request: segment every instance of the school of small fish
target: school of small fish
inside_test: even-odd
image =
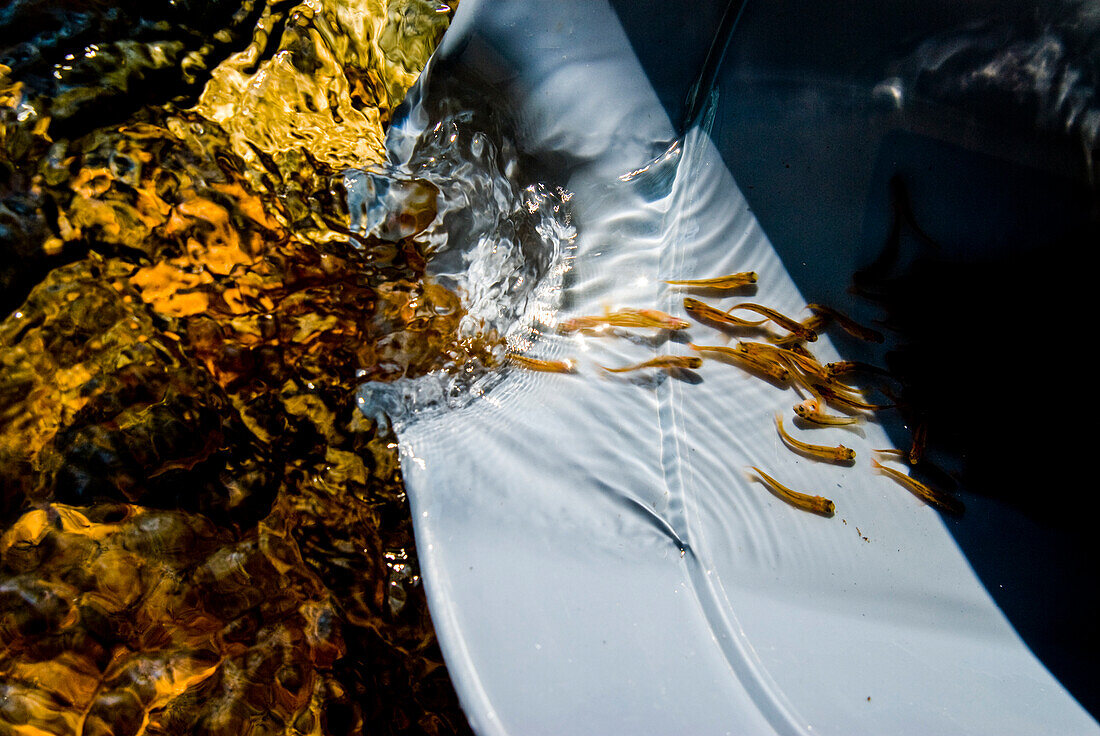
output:
[[[676,373],[700,368],[705,359],[731,364],[775,385],[792,388],[804,398],[792,408],[794,416],[806,427],[840,427],[859,424],[880,411],[895,408],[895,404],[868,401],[868,391],[845,379],[850,374],[889,379],[889,370],[853,360],[821,364],[805,345],[817,341],[819,333],[834,325],[859,340],[881,344],[885,336],[831,307],[814,303],[806,305],[812,316],[800,321],[771,308],[751,302],[739,302],[724,311],[692,297],[683,298],[685,314],[702,324],[741,331],[759,331],[759,340],[739,340],[734,346],[687,344],[696,355],[664,355],[632,365],[617,367],[601,366],[605,372],[616,373],[653,369]],[[963,503],[945,491],[931,487],[905,472],[882,463],[892,456],[914,466],[921,462],[926,441],[924,427],[916,427],[909,450],[872,450],[871,468],[911,492],[914,496],[946,513],[961,514]],[[613,311],[606,307],[603,314],[577,317],[563,321],[557,328],[561,334],[601,332],[613,327],[675,331],[690,328],[690,322],[658,310],[625,308]],[[746,477],[759,481],[778,498],[795,507],[827,518],[835,515],[835,503],[828,498],[790,489],[755,465],[746,467]],[[782,444],[798,455],[817,461],[851,466],[857,460],[855,451],[843,445],[810,444],[791,435],[784,426],[782,414],[775,414],[775,425]],[[671,286],[704,292],[729,292],[758,283],[757,273],[750,271],[710,278],[665,280]],[[509,360],[519,367],[534,371],[568,374],[578,373],[576,360],[544,360],[510,352]],[[747,319],[734,313],[750,312],[761,319]],[[889,396],[889,388],[879,385],[879,391]]]

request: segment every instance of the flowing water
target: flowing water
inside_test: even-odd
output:
[[[400,435],[407,461],[433,450],[448,461],[419,466],[421,487],[480,479],[478,462],[517,460],[505,481],[484,479],[490,496],[459,499],[462,523],[500,535],[504,503],[534,526],[515,545],[576,535],[576,548],[617,557],[628,540],[642,554],[678,552],[708,630],[724,641],[722,654],[778,724],[792,718],[784,695],[754,656],[733,610],[723,583],[768,589],[777,568],[791,579],[811,555],[834,571],[852,568],[869,538],[834,521],[825,545],[798,547],[789,536],[822,520],[777,513],[770,496],[707,488],[701,477],[724,478],[729,457],[774,455],[770,409],[739,372],[706,378],[763,430],[744,439],[699,388],[695,373],[607,377],[599,367],[689,350],[683,340],[646,334],[560,335],[558,312],[579,315],[607,304],[676,310],[683,295],[660,278],[761,269],[761,298],[790,311],[802,305],[740,197],[718,200],[724,168],[700,166],[708,152],[704,135],[609,136],[628,162],[575,198],[522,152],[502,105],[478,103],[476,90],[400,107],[453,16],[454,8],[437,0],[200,0],[115,4],[22,0],[0,12],[0,423],[0,734],[277,733],[451,733],[467,731],[428,617],[397,450]],[[1043,96],[1091,144],[1097,125],[1072,76]],[[508,355],[579,358],[582,373],[563,394],[547,375],[512,370]],[[934,84],[937,65],[901,64],[874,92],[900,106],[907,89]],[[997,67],[1040,73],[1056,44],[1013,44]],[[925,57],[952,59],[952,36],[921,47]],[[455,427],[482,438],[476,452],[464,450]],[[909,534],[912,518],[875,532]],[[584,462],[561,463],[570,441]],[[583,492],[593,477],[611,479],[594,494]],[[721,437],[711,448],[682,437]],[[822,473],[799,467],[808,488]],[[587,222],[582,248],[575,221]],[[835,470],[846,483],[859,471]],[[506,595],[501,585],[476,595]]]
[[[428,129],[405,128],[385,143],[391,118],[449,23],[454,7],[433,0],[265,2],[47,3],[28,0],[0,9],[0,278],[5,316],[0,334],[0,733],[302,733],[451,733],[468,731],[439,654],[422,593],[398,459],[389,428],[357,409],[374,392],[416,383],[419,393],[455,402],[487,390],[509,344],[519,344],[555,295],[572,238],[567,193],[518,175],[514,146],[459,108]]]
[[[410,115],[389,132],[389,164],[394,175],[431,183],[438,192],[438,217],[422,235],[427,248],[430,279],[460,295],[464,314],[457,327],[460,339],[491,339],[496,343],[489,362],[444,365],[445,370],[383,382],[372,381],[362,384],[357,401],[365,414],[400,428],[407,420],[463,406],[495,387],[505,374],[496,367],[509,351],[523,353],[545,329],[555,323],[565,274],[569,271],[575,235],[570,212],[571,194],[560,187],[547,185],[526,170],[506,124],[484,109],[446,97],[432,115]],[[348,172],[349,201],[377,202],[378,178],[366,172]],[[367,227],[379,219],[362,206],[361,225]]]

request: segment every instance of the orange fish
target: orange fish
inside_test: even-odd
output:
[[[688,322],[658,310],[650,309],[641,309],[626,308],[615,311],[605,310],[604,314],[599,316],[584,316],[570,319],[563,322],[558,326],[558,331],[564,333],[597,329],[604,326],[644,328],[675,330],[687,329],[690,325]]]
[[[887,377],[891,376],[889,371],[880,367],[867,363],[859,361],[838,361],[825,364],[825,369],[829,376],[834,378],[841,375],[845,375],[849,373],[858,372],[871,373]]]
[[[935,490],[904,473],[895,469],[884,466],[873,456],[871,462],[875,470],[890,477],[921,499],[930,504],[946,512],[953,514],[960,514],[965,510],[962,502],[940,491]]]
[[[836,309],[819,304],[811,303],[806,306],[816,314],[835,320],[847,333],[858,339],[870,342],[879,343],[885,342],[882,333],[862,325]]]
[[[688,314],[696,320],[704,323],[708,322],[736,327],[758,327],[768,320],[751,321],[738,318],[693,298],[685,298],[683,302],[684,307]]]
[[[824,497],[807,494],[792,490],[784,486],[755,466],[749,466],[772,492],[781,499],[800,509],[831,518],[835,512],[835,506],[834,502]]]
[[[683,280],[665,280],[666,284],[693,287],[704,289],[730,290],[757,283],[757,276],[755,272],[749,271],[714,278]]]
[[[737,349],[745,353],[766,359],[779,361],[801,372],[823,380],[828,380],[828,375],[824,367],[811,356],[774,345],[763,343],[742,341],[737,343]]]
[[[532,358],[522,355],[514,353],[508,353],[507,357],[512,362],[518,366],[533,371],[566,374],[571,374],[576,372],[575,367],[575,361],[570,359],[562,360],[547,360]]]
[[[772,361],[760,360],[735,348],[724,346],[716,346],[689,344],[692,349],[702,352],[715,352],[739,361],[779,382],[786,382],[790,377],[790,370],[781,364]]]
[[[651,367],[671,370],[700,368],[703,362],[702,358],[695,356],[681,356],[667,355],[657,357],[634,365],[618,368],[611,368],[603,367],[606,371],[615,373],[632,371]]]
[[[749,302],[745,302],[732,306],[727,313],[737,310],[745,310],[752,311],[766,317],[784,329],[803,340],[810,342],[816,341],[818,336],[815,330],[808,328],[799,322],[777,311],[761,305]]]
[[[856,455],[855,451],[842,445],[832,446],[816,445],[800,441],[789,435],[784,428],[781,415],[777,412],[775,419],[778,431],[782,439],[791,447],[806,455],[830,462],[847,462],[854,461]]]
[[[816,399],[809,399],[793,407],[796,415],[806,421],[823,426],[833,426],[852,425],[863,421],[863,416],[842,416],[826,414],[820,410],[820,402]]]

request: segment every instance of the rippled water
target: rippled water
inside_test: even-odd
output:
[[[130,4],[17,2],[0,10],[0,283],[7,315],[0,328],[0,729],[23,733],[454,733],[468,730],[440,659],[423,597],[397,456],[388,434],[357,411],[355,386],[431,375],[484,375],[502,356],[503,339],[526,308],[487,311],[493,297],[426,270],[433,253],[452,247],[440,222],[463,206],[459,169],[388,158],[384,142],[390,118],[449,23],[454,8],[440,2],[211,2]],[[507,190],[492,169],[487,190],[507,199],[500,221],[471,224],[481,238],[512,238],[480,272],[516,265],[517,231],[541,220],[526,207],[538,198],[549,213],[555,195]],[[450,152],[446,138],[425,139],[426,158]],[[491,144],[470,141],[470,156],[497,156]]]
[[[911,441],[904,430],[889,438],[878,423],[820,430],[796,424],[799,437],[856,447],[859,461],[848,466],[824,465],[790,452],[776,436],[773,417],[805,397],[713,360],[695,373],[609,376],[599,368],[689,351],[682,337],[630,331],[566,336],[542,330],[530,349],[538,357],[576,357],[581,367],[573,376],[512,372],[479,402],[454,401],[435,382],[364,386],[359,395],[365,410],[399,416],[406,474],[435,590],[430,590],[462,693],[486,732],[520,730],[523,723],[598,723],[605,712],[557,713],[561,701],[583,710],[594,701],[613,703],[619,719],[720,713],[714,733],[757,714],[768,723],[758,729],[797,733],[840,723],[868,723],[867,695],[890,682],[936,694],[912,705],[991,722],[982,707],[1006,697],[1002,679],[973,671],[973,659],[957,656],[958,643],[977,632],[993,663],[1010,651],[1020,666],[1040,670],[997,614],[933,511],[869,467],[871,450]],[[614,56],[577,21],[564,42],[532,34],[534,51],[515,60],[528,137],[551,157],[568,147],[578,228],[577,253],[564,280],[561,316],[597,315],[603,307],[655,307],[681,314],[683,292],[665,287],[662,278],[711,276],[753,269],[761,276],[751,299],[805,319],[805,301],[791,278],[798,266],[779,260],[706,135],[698,130],[670,144],[671,133],[637,113],[628,74],[606,61]],[[792,487],[835,498],[837,515],[828,520],[791,508],[737,471],[756,463]],[[532,703],[513,681],[517,668],[554,682],[555,703]],[[853,350],[854,339],[834,328],[808,348],[824,363]],[[895,225],[882,251],[900,244],[897,230],[907,227],[903,249],[923,219],[905,220],[907,202],[899,186],[893,193]],[[497,59],[483,49],[479,28],[454,69],[492,67]],[[690,340],[730,345],[738,333],[693,323]],[[851,275],[845,257],[822,254],[837,292]],[[925,406],[903,393],[905,422],[915,430]],[[912,677],[897,679],[898,649],[915,652]],[[885,366],[889,344],[855,353]],[[881,318],[891,305],[863,304],[861,319]],[[500,21],[500,47],[512,50],[509,18]],[[445,417],[434,411],[415,412],[421,421],[408,423],[409,409],[461,408]],[[748,691],[748,706],[725,710],[740,688]],[[832,212],[800,233],[809,244]],[[934,430],[932,469],[939,460],[942,434]],[[951,488],[950,476],[928,472],[926,477]],[[656,665],[648,654],[673,641]],[[807,138],[823,132],[807,124]]]
[[[496,119],[492,106],[472,105],[457,98],[433,99],[431,113],[417,107],[389,131],[387,168],[393,176],[430,183],[437,191],[438,217],[423,233],[431,279],[460,295],[464,313],[457,331],[461,339],[491,336],[495,344],[490,361],[445,366],[445,370],[389,382],[368,382],[360,388],[358,401],[365,414],[400,426],[414,417],[463,406],[491,390],[507,371],[500,368],[508,352],[526,352],[540,333],[556,323],[565,273],[570,269],[576,234],[570,211],[572,194],[527,172],[506,122]],[[348,181],[349,201],[369,202],[379,186],[377,177],[366,172],[351,172]],[[366,229],[378,222],[378,217],[360,206],[358,225]]]
[[[656,135],[610,166],[614,173],[575,196],[524,156],[502,111],[459,95],[398,109],[454,13],[442,2],[167,2],[135,7],[26,1],[0,10],[0,298],[9,314],[0,326],[0,728],[17,733],[451,733],[467,729],[446,675],[424,603],[394,436],[420,420],[405,458],[434,449],[447,459],[439,488],[511,458],[528,487],[485,484],[534,528],[516,547],[564,524],[577,550],[620,557],[627,542],[641,555],[679,553],[709,632],[729,634],[722,653],[746,681],[756,679],[777,723],[788,716],[783,693],[752,654],[736,617],[719,578],[769,590],[777,569],[809,589],[827,572],[854,570],[868,538],[834,522],[824,545],[807,541],[822,522],[778,507],[772,496],[699,481],[725,477],[731,457],[776,456],[769,416],[776,393],[731,370],[707,381],[741,405],[752,436],[737,434],[692,373],[609,377],[600,368],[688,350],[683,339],[653,334],[559,335],[559,314],[582,315],[610,305],[678,310],[683,294],[661,284],[660,278],[760,269],[762,296],[789,313],[803,304],[758,232],[739,197],[720,200],[692,173],[708,153],[703,137]],[[1094,143],[1097,120],[1082,71],[1067,65],[1055,36],[1009,42],[992,31],[974,79],[952,74],[958,38],[933,38],[875,91],[901,107],[908,90],[934,88],[947,99],[990,77],[993,98],[1034,90],[1040,119]],[[506,363],[507,354],[578,359],[583,375],[565,389]],[[476,451],[456,452],[431,420],[479,400],[477,420],[457,430],[482,436]],[[462,521],[491,529],[501,508],[483,499],[462,499]],[[805,488],[821,483],[822,470],[798,461],[786,471]],[[903,537],[915,523],[900,515],[873,533]],[[578,208],[587,213],[584,258],[576,259]],[[896,508],[871,496],[862,503],[890,519]],[[887,440],[879,433],[862,441],[860,453]],[[696,325],[695,332],[718,341],[729,337]],[[830,468],[846,484],[859,471]],[[623,132],[613,145],[639,144]],[[485,517],[469,521],[471,501]]]

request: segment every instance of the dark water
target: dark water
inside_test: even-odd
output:
[[[42,2],[27,0],[0,9],[0,447],[0,733],[463,733],[468,731],[440,657],[419,581],[410,523],[393,439],[355,408],[355,386],[494,362],[493,341],[461,328],[466,314],[455,292],[425,276],[439,187],[414,175],[378,173],[387,196],[371,195],[377,221],[367,225],[349,214],[349,170],[385,170],[384,138],[390,116],[446,28],[454,8],[426,0],[392,3],[379,17],[345,3],[242,2]]]
[[[1087,562],[1098,554],[1088,505],[1090,435],[1070,428],[1088,420],[1087,391],[1077,388],[1076,331],[1087,328],[1100,223],[1095,175],[1097,54],[1094,10],[1088,3],[930,3],[920,15],[868,6],[869,14],[790,4],[775,13],[750,5],[734,37],[720,83],[723,96],[713,139],[805,298],[835,304],[885,331],[889,343],[876,355],[852,340],[837,343],[847,357],[879,360],[905,381],[910,412],[898,412],[887,425],[896,446],[907,447],[915,427],[924,423],[928,441],[920,477],[935,485],[962,488],[968,513],[946,523],[977,574],[1028,646],[1095,717],[1100,701],[1093,665],[1100,641],[1100,594]]]

